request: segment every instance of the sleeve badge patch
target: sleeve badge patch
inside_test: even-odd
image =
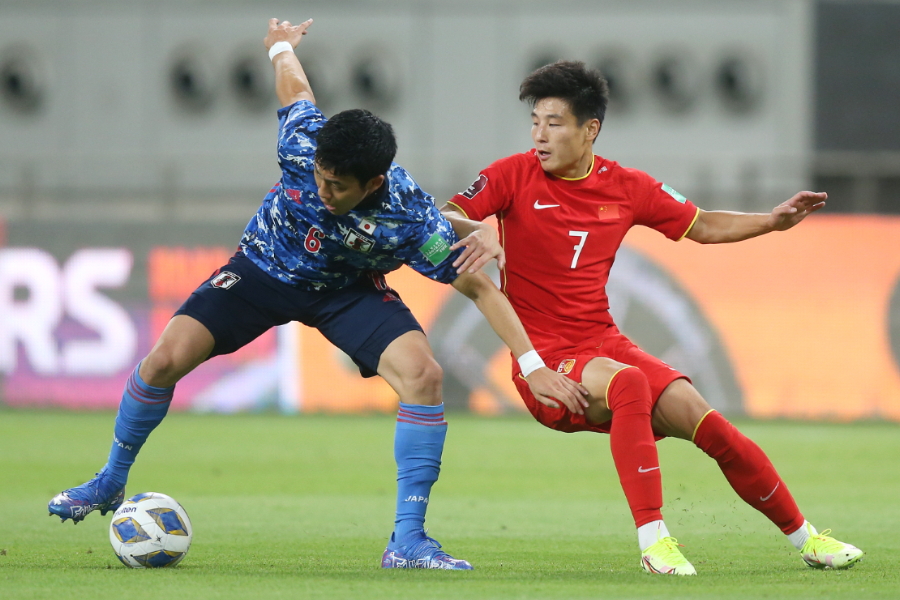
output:
[[[487,185],[488,179],[484,174],[480,174],[477,180],[466,189],[461,195],[471,200]]]
[[[681,194],[675,190],[671,187],[665,184],[662,185],[662,190],[669,194],[673,198],[680,203],[684,204],[687,200],[686,197]]]
[[[438,233],[434,233],[419,250],[432,265],[436,266],[443,262],[451,253],[450,246],[444,238]]]

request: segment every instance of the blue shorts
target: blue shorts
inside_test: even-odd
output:
[[[274,326],[296,321],[319,330],[326,338],[352,358],[364,378],[376,375],[381,354],[392,341],[409,331],[423,330],[397,293],[387,286],[382,275],[374,272],[339,290],[329,291],[307,291],[286,284],[268,275],[239,251],[227,264],[216,271],[209,279],[196,289],[175,314],[191,316],[205,326],[213,335],[215,346],[209,357],[231,353],[247,344]]]

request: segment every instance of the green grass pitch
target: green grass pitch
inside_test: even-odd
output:
[[[104,463],[111,437],[113,414],[0,410],[0,598],[163,598],[168,599],[287,598],[434,599],[629,598],[674,600],[684,598],[900,598],[900,576],[894,566],[894,534],[900,530],[900,437],[896,423],[831,424],[738,422],[738,426],[769,453],[809,520],[868,552],[863,561],[848,571],[815,571],[804,566],[793,548],[769,522],[735,497],[713,462],[690,444],[676,439],[660,441],[667,523],[700,575],[692,578],[655,577],[641,572],[632,522],[611,463],[606,436],[587,434],[566,435],[546,430],[526,417],[488,419],[452,414],[441,479],[433,491],[427,526],[451,554],[471,560],[475,572],[380,570],[380,557],[392,526],[394,505],[393,418],[385,416],[170,415],[150,439],[132,472],[127,495],[154,490],[172,495],[186,507],[195,528],[193,546],[184,562],[174,569],[130,570],[119,564],[108,543],[109,516],[92,515],[77,526],[47,517],[46,502],[61,489],[83,482]]]

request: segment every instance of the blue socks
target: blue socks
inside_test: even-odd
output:
[[[162,421],[166,414],[173,396],[174,386],[167,388],[160,388],[147,385],[139,376],[140,363],[127,382],[119,408],[115,423],[114,438],[105,471],[115,483],[122,486],[126,483],[129,471],[141,447],[155,427]]]
[[[415,405],[400,403],[395,434],[394,451],[398,469],[398,484],[397,507],[393,540],[400,544],[410,536],[417,538],[424,534],[424,522],[431,489],[438,478],[447,428],[443,404],[436,406]],[[140,379],[138,365],[126,384],[115,423],[115,436],[106,467],[107,474],[115,484],[125,486],[130,469],[140,449],[150,434],[166,415],[175,387],[161,388],[150,386]]]
[[[398,470],[398,493],[394,535],[391,540],[402,545],[405,539],[414,534],[424,533],[425,516],[432,486],[438,478],[447,428],[443,404],[435,406],[405,404],[400,402],[395,435],[394,452]]]

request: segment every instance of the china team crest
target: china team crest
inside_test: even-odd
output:
[[[564,375],[570,373],[574,367],[576,363],[576,359],[566,359],[561,361],[558,367],[557,372]]]

